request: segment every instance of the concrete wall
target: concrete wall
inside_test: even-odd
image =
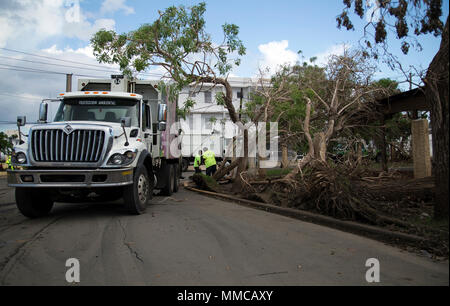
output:
[[[418,119],[411,122],[413,149],[414,176],[416,178],[421,178],[431,176],[431,157],[430,150],[429,131],[429,127],[427,119]]]

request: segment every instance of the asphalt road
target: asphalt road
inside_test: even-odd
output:
[[[182,189],[172,197],[155,196],[145,215],[128,216],[119,203],[83,204],[57,204],[49,216],[38,220],[30,220],[20,215],[14,205],[13,188],[7,188],[4,178],[0,176],[0,285],[68,285],[65,279],[67,269],[65,265],[68,258],[78,258],[80,265],[80,285],[371,285],[364,280],[367,269],[365,265],[367,258],[377,258],[380,263],[380,285],[449,285],[449,261],[438,262],[359,236],[207,197]]]

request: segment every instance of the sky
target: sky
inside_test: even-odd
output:
[[[0,122],[15,121],[16,115],[26,115],[29,121],[36,121],[41,98],[54,97],[65,90],[65,73],[74,73],[73,87],[76,88],[76,79],[84,76],[108,78],[116,67],[99,65],[92,53],[89,40],[93,33],[102,28],[114,30],[119,33],[131,31],[143,24],[153,22],[161,11],[171,5],[184,5],[188,7],[199,1],[111,0],[0,0]],[[220,42],[223,37],[221,26],[225,23],[233,23],[239,26],[239,36],[248,50],[240,65],[233,70],[230,76],[255,77],[259,68],[269,68],[272,74],[281,64],[307,61],[310,57],[318,57],[316,64],[323,65],[330,54],[342,54],[344,47],[357,47],[362,34],[363,22],[355,15],[351,15],[356,31],[339,30],[336,26],[336,17],[343,9],[342,0],[322,0],[318,1],[300,0],[229,0],[225,1],[209,0],[205,14],[206,30],[215,42]],[[413,50],[406,56],[400,53],[397,40],[391,35],[389,39],[390,50],[398,56],[404,68],[412,65],[420,70],[426,69],[439,48],[440,39],[430,35],[418,37],[423,49],[420,53]],[[406,78],[398,71],[392,71],[381,62],[374,78],[389,77],[401,82]],[[141,77],[145,78],[158,78],[160,70],[156,69]],[[448,15],[448,1],[443,1],[443,21]]]

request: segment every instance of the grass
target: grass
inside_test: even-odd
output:
[[[286,175],[291,172],[292,169],[290,168],[275,168],[273,169],[267,169],[266,172],[266,176],[269,177],[273,177],[282,176]]]
[[[400,168],[413,167],[413,162],[411,161],[403,161],[399,162],[388,162],[388,169],[391,168]],[[369,169],[377,170],[381,170],[382,169],[382,165],[381,163],[377,163],[373,161],[374,162],[370,162],[368,166]]]

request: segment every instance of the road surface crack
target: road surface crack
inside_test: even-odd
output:
[[[118,219],[119,224],[122,229],[123,235],[123,244],[127,247],[131,254],[133,254],[136,258],[138,260],[143,263],[144,263],[143,259],[139,256],[138,252],[133,249],[130,242],[127,242],[127,233],[125,228],[122,223],[120,219]]]
[[[64,217],[60,216],[55,218],[48,223],[35,233],[31,238],[21,245],[15,249],[11,255],[5,257],[3,261],[0,264],[0,285],[4,285],[7,277],[14,267],[17,262],[21,260],[21,258],[25,255],[27,247],[31,246],[36,240],[40,238],[42,233],[52,225]],[[11,262],[11,266],[7,267],[10,262]],[[23,222],[19,222],[19,224],[21,223]],[[10,261],[15,260],[12,262]]]

